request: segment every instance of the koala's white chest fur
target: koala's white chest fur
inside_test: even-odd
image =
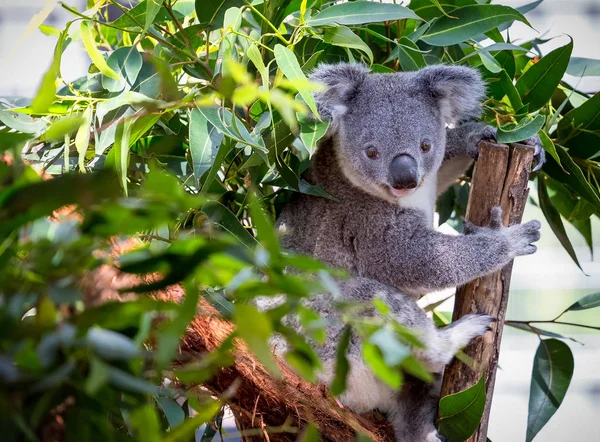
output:
[[[417,190],[412,194],[398,200],[398,204],[403,207],[416,209],[422,212],[426,216],[428,225],[433,226],[433,218],[437,193],[437,178],[434,176],[429,176]]]

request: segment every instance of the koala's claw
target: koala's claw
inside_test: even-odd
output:
[[[526,140],[519,142],[523,144],[534,147],[534,166],[532,171],[535,172],[541,169],[546,160],[545,155],[545,151],[543,148],[542,143],[540,138],[537,134]]]

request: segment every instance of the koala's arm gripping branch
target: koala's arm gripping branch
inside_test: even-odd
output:
[[[442,388],[442,396],[462,391],[476,384],[482,374],[485,375],[486,401],[484,413],[479,427],[467,441],[472,442],[486,442],[488,423],[501,340],[505,317],[512,267],[512,262],[496,273],[479,278],[459,288],[456,293],[453,320],[475,311],[496,317],[497,321],[483,338],[477,338],[465,349],[465,353],[474,361],[474,366],[470,367],[455,359],[445,370]],[[485,226],[489,224],[491,207],[502,206],[504,225],[512,225],[520,223],[527,199],[529,174],[535,150],[528,146],[515,145],[510,147],[481,142],[479,152],[479,158],[475,166],[466,219],[476,225]]]

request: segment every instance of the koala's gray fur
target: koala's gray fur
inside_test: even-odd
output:
[[[376,296],[386,300],[398,322],[416,330],[427,348],[416,353],[434,373],[440,373],[456,352],[473,338],[486,332],[492,318],[482,315],[470,315],[443,329],[437,329],[415,302],[418,297],[428,292],[457,286],[500,269],[517,256],[533,253],[536,249],[533,244],[539,237],[540,222],[533,221],[523,225],[502,227],[500,210],[494,211],[492,227],[480,228],[471,227],[461,236],[445,235],[434,230],[432,222],[436,198],[465,171],[477,154],[477,142],[494,137],[494,130],[480,123],[459,123],[480,116],[485,87],[478,71],[464,67],[434,66],[417,72],[390,74],[370,74],[366,67],[355,63],[318,66],[311,78],[327,87],[315,96],[320,115],[331,122],[326,138],[320,142],[306,177],[310,183],[321,186],[338,201],[299,194],[285,207],[278,221],[284,247],[310,255],[351,273],[352,279],[341,283],[341,293],[345,300],[369,302]],[[441,441],[434,425],[434,417],[438,398],[437,387],[408,379],[401,392],[394,392],[378,381],[360,359],[360,342],[354,337],[347,355],[352,362],[347,391],[341,399],[347,406],[359,412],[378,409],[386,413],[394,426],[398,441]],[[390,177],[391,164],[399,155],[408,155],[415,164],[416,189],[398,189]],[[329,381],[342,325],[328,327],[328,343],[317,349],[327,369],[322,381]],[[309,301],[312,307],[329,317],[334,314],[328,296],[320,296]],[[540,163],[544,161],[538,141],[533,141]],[[425,152],[420,146],[426,137],[432,148]],[[376,157],[366,156],[367,147],[377,149]]]

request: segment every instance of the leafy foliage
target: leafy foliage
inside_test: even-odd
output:
[[[490,88],[483,119],[499,128],[499,141],[517,142],[539,133],[551,159],[537,176],[540,203],[551,226],[573,259],[578,261],[562,220],[572,223],[592,247],[590,218],[600,213],[599,169],[600,105],[598,94],[589,97],[562,81],[563,74],[596,75],[598,60],[571,59],[572,41],[546,55],[539,53],[538,40],[513,43],[502,34],[515,20],[527,24],[524,14],[541,2],[517,10],[476,0],[413,0],[406,6],[357,1],[333,5],[321,0],[143,0],[130,8],[114,0],[89,0],[86,12],[60,4],[74,15],[63,31],[43,25],[44,32],[58,37],[52,64],[41,77],[39,90],[31,102],[5,100],[0,107],[0,144],[4,152],[0,168],[0,374],[0,426],[7,440],[36,440],[45,431],[55,431],[72,440],[188,440],[202,423],[222,419],[221,409],[226,400],[205,395],[185,386],[206,381],[221,367],[231,363],[233,338],[241,338],[267,368],[277,371],[266,340],[276,331],[292,345],[288,363],[307,379],[314,380],[321,364],[307,341],[279,322],[282,315],[297,312],[312,341],[322,341],[326,322],[299,302],[303,297],[334,290],[329,269],[314,260],[281,250],[271,222],[294,192],[332,198],[301,178],[328,123],[307,116],[308,111],[318,115],[307,74],[320,62],[362,61],[378,72],[409,71],[437,63],[465,64],[480,69]],[[419,342],[391,318],[384,305],[376,304],[380,317],[365,323],[355,313],[364,307],[339,304],[346,326],[337,360],[337,374],[331,387],[336,395],[344,392],[348,363],[343,352],[353,333],[363,338],[363,356],[378,376],[393,387],[400,387],[404,372],[428,381],[431,377],[408,352]],[[192,365],[170,370],[179,342],[202,296],[237,327],[225,345]],[[130,289],[140,295],[126,302],[97,302],[82,290],[79,280],[104,264],[115,264],[110,242],[136,234],[137,249],[118,258],[119,267],[133,278]],[[440,221],[461,228],[470,184],[457,182],[438,202]],[[92,61],[86,76],[70,83],[61,78],[61,59],[65,48],[79,40]],[[569,383],[562,381],[560,395],[551,388],[532,388],[535,418],[531,438],[552,414],[543,401],[551,391],[559,404]],[[273,312],[261,313],[246,303],[257,296],[288,295],[284,304]],[[180,304],[152,299],[146,293],[182,283],[186,296]],[[454,428],[475,428],[480,414],[468,412]],[[554,358],[539,356],[534,366],[543,378]],[[595,295],[569,307],[573,310],[598,306]],[[306,440],[317,440],[315,426],[303,433]],[[525,323],[524,328],[544,336],[544,331]],[[206,440],[216,434],[206,429]]]

